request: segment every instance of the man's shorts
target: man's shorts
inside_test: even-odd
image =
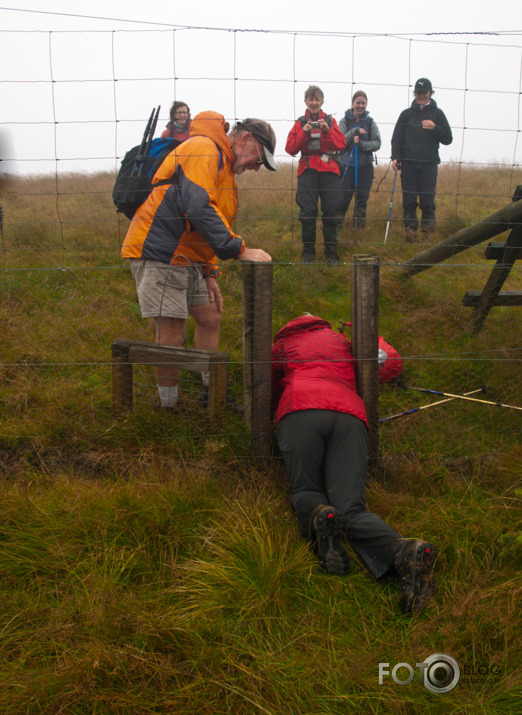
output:
[[[141,312],[143,318],[169,317],[183,319],[187,319],[192,307],[202,305],[210,302],[206,283],[201,266],[179,266],[148,259],[129,258],[132,273],[135,280]]]

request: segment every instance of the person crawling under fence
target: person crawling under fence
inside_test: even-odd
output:
[[[344,336],[335,332],[327,321],[312,315],[303,315],[288,322],[275,336],[272,348],[272,407],[277,419],[276,437],[291,481],[292,503],[300,532],[310,543],[318,558],[320,567],[330,574],[345,575],[349,570],[349,557],[344,544],[345,539],[376,581],[398,580],[401,591],[400,605],[403,612],[409,614],[420,612],[436,594],[434,573],[439,553],[434,545],[421,539],[404,538],[378,516],[366,509],[365,492],[368,450],[368,431],[365,404],[356,391],[354,363],[350,345]]]

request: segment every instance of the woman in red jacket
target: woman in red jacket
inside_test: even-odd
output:
[[[285,150],[293,156],[301,152],[298,170],[296,202],[300,208],[299,217],[302,229],[302,262],[312,262],[315,256],[316,226],[319,198],[321,202],[324,244],[324,255],[327,263],[338,263],[337,242],[338,219],[337,210],[342,198],[339,166],[335,158],[345,146],[345,137],[338,127],[336,120],[322,111],[324,95],[320,88],[312,85],[305,91],[305,103],[307,107],[304,116],[298,118],[288,136]]]
[[[405,613],[419,612],[431,599],[436,590],[433,573],[438,553],[433,545],[424,541],[405,539],[375,514],[366,510],[365,491],[367,460],[367,424],[365,406],[356,391],[353,356],[345,337],[333,331],[329,323],[315,316],[305,315],[290,321],[276,334],[272,350],[272,404],[278,420],[276,434],[292,485],[292,504],[301,534],[313,543],[322,569],[333,574],[346,574],[349,569],[349,559],[343,544],[343,535],[372,575],[378,581],[398,576],[402,586],[401,607]]]
[[[190,110],[186,103],[175,100],[170,110],[170,119],[165,130],[161,135],[162,140],[172,138],[181,142],[189,138],[190,134],[191,119]]]

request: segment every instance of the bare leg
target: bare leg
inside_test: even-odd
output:
[[[221,316],[215,303],[209,303],[198,306],[191,307],[191,313],[196,322],[195,335],[195,347],[199,349],[212,350],[217,350],[219,346],[219,332]],[[188,320],[168,317],[159,317],[155,319],[156,333],[156,343],[164,345],[182,346]],[[176,387],[178,383],[178,370],[165,366],[155,366],[155,373],[157,384],[162,387]]]
[[[196,323],[194,340],[196,348],[207,350],[219,350],[219,337],[220,323],[222,314],[218,309],[216,303],[209,303],[198,306],[194,306],[191,310],[191,314],[194,318]],[[206,399],[207,401],[210,373],[208,372],[202,372],[202,389],[201,402],[202,406],[206,406]]]
[[[168,317],[159,317],[155,319],[156,335],[156,343],[163,345],[181,346],[185,335],[187,320]],[[158,385],[172,387],[176,386],[178,382],[178,371],[166,366],[155,366],[155,372],[156,380]]]
[[[219,334],[221,318],[221,314],[218,310],[216,303],[209,303],[192,307],[190,311],[196,322],[195,333],[194,339],[196,348],[207,350],[219,350]]]

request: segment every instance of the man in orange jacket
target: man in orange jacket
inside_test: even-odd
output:
[[[123,244],[121,256],[130,259],[131,270],[135,279],[142,316],[155,318],[156,343],[177,346],[182,344],[189,315],[195,319],[195,348],[217,350],[219,346],[219,330],[223,307],[223,299],[216,280],[219,275],[218,261],[233,258],[243,261],[270,262],[272,257],[262,249],[247,248],[243,239],[232,231],[231,225],[235,217],[238,206],[235,176],[249,170],[256,171],[263,165],[270,170],[276,170],[274,157],[275,135],[270,125],[262,120],[250,118],[238,123],[227,137],[229,125],[221,114],[210,110],[197,115],[191,123],[190,138],[178,146],[165,158],[153,177],[153,190],[134,215]],[[171,367],[156,367],[156,376],[161,407],[171,410],[178,404],[178,374]],[[208,388],[208,374],[203,373],[203,397]]]

